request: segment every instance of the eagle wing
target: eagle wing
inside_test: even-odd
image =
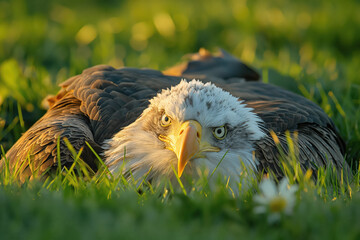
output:
[[[271,171],[279,178],[284,174],[281,168],[279,147],[280,147],[285,154],[289,153],[289,146],[286,134],[287,130],[291,135],[296,147],[297,158],[303,170],[312,169],[316,178],[316,172],[319,167],[331,166],[336,168],[337,170],[344,169],[350,174],[348,164],[344,161],[345,145],[332,121],[324,112],[320,107],[303,97],[269,84],[265,84],[260,82],[246,82],[244,83],[235,83],[222,86],[226,89],[231,90],[232,94],[236,96],[250,107],[254,109],[254,111],[264,122],[263,130],[267,133],[266,137],[255,143],[255,153],[256,157],[259,161],[259,170],[266,172]],[[279,140],[279,145],[278,147],[271,132],[275,133]]]
[[[57,139],[60,139],[59,152],[62,165],[69,167],[73,161],[72,154],[68,149],[63,139],[67,138],[74,148],[77,150],[85,146],[85,141],[91,143],[96,150],[98,147],[93,141],[92,135],[88,127],[88,120],[84,114],[79,111],[80,101],[69,94],[67,94],[55,105],[27,131],[20,138],[6,154],[6,158],[9,162],[10,170],[15,172],[22,182],[29,178],[41,175],[47,171],[51,166],[56,167],[58,162]],[[82,153],[84,158],[91,152],[87,149]],[[94,166],[93,161],[89,161],[88,164]],[[4,167],[5,161],[1,161],[2,167]]]

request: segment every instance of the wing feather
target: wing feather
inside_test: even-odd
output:
[[[233,89],[232,93],[253,109],[264,122],[263,130],[268,134],[265,138],[256,143],[256,155],[259,162],[259,168],[266,171],[271,170],[279,177],[283,176],[278,149],[270,133],[272,130],[276,133],[280,141],[281,146],[284,152],[288,154],[288,145],[286,139],[286,130],[292,134],[297,132],[298,159],[303,170],[311,168],[316,175],[317,168],[328,166],[334,167],[338,170],[344,169],[349,174],[351,174],[348,164],[344,161],[345,145],[336,128],[332,121],[319,106],[303,97],[292,93],[275,86],[258,82],[244,82],[246,83],[231,84],[223,88]]]

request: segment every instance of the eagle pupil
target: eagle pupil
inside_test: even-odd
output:
[[[161,119],[161,125],[164,127],[166,127],[170,125],[171,124],[171,120],[170,117],[169,117],[165,114],[164,114]]]
[[[213,130],[213,134],[218,140],[222,140],[226,135],[226,127],[224,126],[220,126],[222,127],[218,127],[214,129]]]

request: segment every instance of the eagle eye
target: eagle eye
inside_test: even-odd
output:
[[[163,114],[161,118],[161,125],[162,127],[166,127],[170,125],[171,123],[171,119],[168,115],[164,114]]]
[[[227,133],[227,129],[226,126],[219,126],[221,127],[217,127],[213,128],[213,134],[216,139],[221,140],[225,138]]]

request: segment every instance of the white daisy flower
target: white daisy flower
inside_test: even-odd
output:
[[[284,177],[279,184],[279,186],[276,186],[275,182],[269,179],[266,179],[261,182],[259,186],[260,190],[260,193],[255,195],[253,199],[257,205],[254,209],[254,213],[261,214],[268,213],[268,222],[271,223],[277,222],[281,219],[281,215],[284,213],[288,215],[291,214],[296,201],[295,194],[299,186],[295,185],[290,186],[288,180]]]

